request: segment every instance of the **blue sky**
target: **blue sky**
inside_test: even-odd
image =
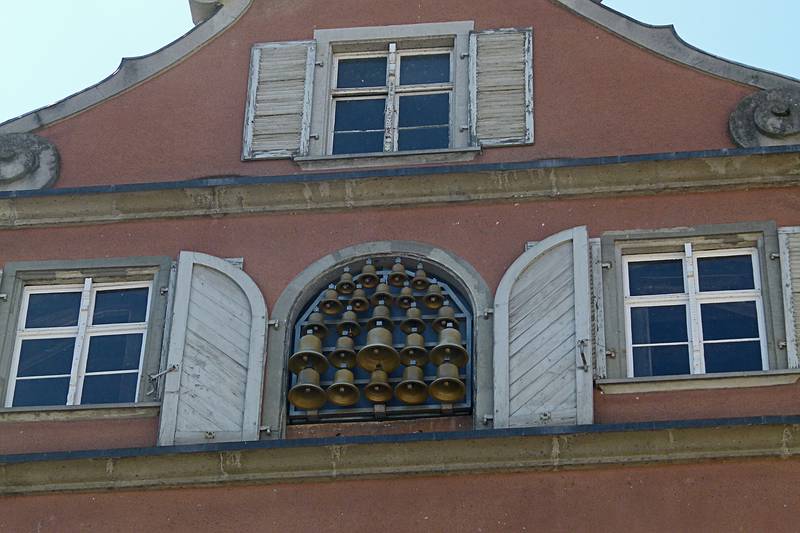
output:
[[[139,0],[132,2],[113,0],[4,0],[0,23],[0,73],[0,122],[54,102],[96,83],[115,71],[122,57],[131,57],[153,52],[191,29],[192,25],[187,0]],[[800,14],[800,0],[605,0],[604,4],[649,24],[674,24],[682,38],[700,48],[723,57],[800,78],[800,39],[796,30]]]

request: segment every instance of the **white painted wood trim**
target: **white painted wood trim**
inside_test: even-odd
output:
[[[310,41],[308,46],[305,83],[301,125],[300,143],[298,156],[307,156],[309,152],[311,129],[311,117],[312,109],[314,80],[316,61],[316,41]]]
[[[589,269],[590,264],[588,234],[585,225],[572,229],[575,304],[574,302],[576,338],[575,356],[576,360],[577,424],[591,424],[593,420],[593,365],[591,344],[592,340],[591,323],[591,294]]]
[[[479,146],[477,134],[477,32],[470,32],[469,37],[469,62],[468,66],[469,90],[469,101],[468,106],[470,134],[470,145]]]
[[[589,240],[591,263],[592,298],[591,303],[594,312],[593,331],[593,337],[595,360],[595,377],[600,378],[607,377],[606,345],[605,338],[605,324],[603,298],[603,280],[601,246],[601,238],[591,238]]]
[[[800,368],[800,360],[798,356],[797,333],[795,326],[795,314],[797,311],[794,306],[793,295],[792,276],[789,245],[789,235],[795,233],[800,233],[800,226],[793,227],[784,227],[778,229],[779,252],[780,253],[782,290],[786,336],[787,363],[789,368]]]
[[[251,56],[249,70],[248,89],[245,113],[243,139],[242,160],[253,158],[252,145],[256,101],[260,64],[261,48],[254,46],[251,50]]]
[[[494,382],[494,428],[509,427],[510,422],[509,401],[510,390],[509,375],[509,305],[513,286],[530,263],[550,250],[566,242],[573,241],[575,276],[582,275],[582,280],[575,278],[576,303],[575,308],[576,318],[584,321],[580,325],[576,323],[576,339],[589,339],[588,274],[589,270],[588,251],[588,239],[586,227],[581,226],[554,234],[539,242],[517,258],[505,272],[496,291],[494,307],[494,339],[493,360]],[[588,381],[590,397],[592,379],[591,372],[582,372],[588,377],[581,377],[578,382],[579,401],[585,401],[585,391],[581,393],[580,389],[585,388]],[[586,406],[578,405],[579,423],[592,423],[586,421]],[[577,296],[579,290],[586,295],[579,300],[584,309],[579,311]],[[576,346],[576,357],[580,358],[580,346]],[[590,353],[587,361],[591,361]]]
[[[530,144],[534,142],[534,97],[533,74],[533,30],[529,29],[525,31],[525,102],[526,112],[526,128],[525,143]]]

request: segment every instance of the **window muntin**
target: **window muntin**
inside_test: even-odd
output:
[[[330,132],[329,144],[332,154],[373,153],[450,148],[451,138],[453,77],[452,50],[447,48],[397,50],[397,43],[387,43],[385,53],[335,54],[332,86],[330,91],[333,122]]]
[[[128,403],[137,401],[139,377],[141,372],[149,316],[152,284],[148,282],[110,283],[93,283],[92,278],[85,278],[83,285],[28,286],[23,289],[22,303],[11,368],[11,376],[5,402],[6,407],[111,403]]]
[[[751,248],[723,250],[694,251],[688,242],[683,253],[624,256],[623,264],[625,319],[629,377],[763,370],[767,368],[766,332],[761,292],[757,250]]]

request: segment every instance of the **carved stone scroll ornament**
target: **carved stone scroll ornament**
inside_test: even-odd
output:
[[[777,146],[800,144],[800,89],[794,88],[780,88],[761,91],[745,97],[730,116],[729,125],[731,134],[735,142],[742,147]]]
[[[60,162],[58,151],[53,143],[46,139],[37,135],[28,133],[13,133],[11,134],[0,134],[0,191],[41,189],[52,185],[57,179],[59,174]]]

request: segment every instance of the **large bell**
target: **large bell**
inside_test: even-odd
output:
[[[296,384],[289,390],[288,397],[291,404],[300,409],[309,410],[315,410],[320,408],[326,403],[327,399],[326,393],[319,385],[320,377],[318,372],[312,368],[305,368],[299,374]]]
[[[416,301],[414,296],[411,287],[406,285],[401,289],[400,293],[396,299],[398,307],[403,309],[407,309],[411,307]]]
[[[288,367],[291,372],[298,374],[305,368],[313,368],[317,372],[321,374],[327,370],[328,366],[328,361],[322,353],[322,342],[320,338],[312,334],[302,336],[299,342],[299,349],[289,358]]]
[[[314,312],[309,315],[307,320],[303,325],[303,333],[311,333],[323,340],[328,334],[328,328],[325,324],[323,314],[319,312]]]
[[[335,372],[334,383],[327,388],[327,399],[332,403],[339,406],[352,406],[358,402],[360,394],[358,387],[354,383],[354,377],[353,372],[347,369],[340,369]]]
[[[385,283],[380,283],[373,294],[370,298],[370,302],[371,302],[373,306],[380,305],[384,305],[391,306],[394,298],[390,291],[389,285]]]
[[[350,300],[349,304],[356,313],[365,312],[369,307],[369,300],[367,299],[365,291],[359,283],[354,291]]]
[[[429,355],[432,362],[438,366],[445,362],[449,362],[454,364],[459,367],[464,366],[468,359],[468,355],[465,349],[462,345],[462,338],[459,330],[452,328],[444,328],[439,335],[439,343],[431,349]]]
[[[371,372],[379,368],[383,369],[387,372],[392,372],[399,364],[399,355],[392,344],[392,333],[387,329],[379,327],[368,330],[367,337],[367,344],[357,353],[357,361],[359,366],[364,369]]]
[[[423,291],[427,290],[428,286],[430,285],[430,281],[423,267],[422,263],[418,263],[415,275],[411,281],[411,285],[415,291]]]
[[[436,284],[429,285],[425,295],[423,297],[423,301],[426,306],[431,309],[436,309],[440,308],[443,304],[444,299],[441,286]]]
[[[399,355],[401,362],[405,365],[410,366],[408,365],[424,366],[428,360],[427,350],[425,348],[425,341],[423,336],[418,333],[411,333],[407,335],[405,347],[400,350]]]
[[[424,381],[424,374],[423,369],[417,366],[407,366],[403,372],[403,380],[395,387],[395,395],[404,403],[415,405],[420,404],[425,402],[428,396],[428,388]]]
[[[354,348],[354,339],[348,336],[342,336],[337,339],[335,349],[328,354],[328,360],[334,368],[354,368],[356,361],[356,354]]]
[[[388,276],[388,283],[393,286],[398,287],[402,287],[407,280],[408,280],[408,276],[406,272],[405,267],[401,262],[401,258],[397,258],[392,266],[391,271]]]
[[[433,321],[432,326],[437,333],[446,328],[458,328],[459,323],[455,316],[455,312],[454,308],[450,306],[449,302],[445,301],[443,306],[438,309],[437,318]]]
[[[346,295],[352,294],[356,287],[353,278],[352,274],[349,267],[345,267],[343,272],[340,277],[340,279],[337,283],[335,287],[338,293]]]
[[[364,393],[368,400],[374,403],[386,403],[392,398],[393,392],[391,385],[388,382],[388,376],[387,372],[381,369],[377,369],[371,372],[370,381],[364,389]]]
[[[367,261],[363,268],[361,273],[358,277],[358,281],[363,287],[367,289],[376,287],[378,285],[379,281],[376,268],[371,260],[367,260]]]
[[[356,314],[349,305],[347,312],[346,310],[337,324],[336,328],[339,335],[346,335],[353,338],[358,337],[361,331],[361,328]]]
[[[451,363],[447,362],[440,365],[437,370],[437,379],[433,381],[429,387],[429,392],[432,397],[443,403],[456,403],[464,397],[465,393],[465,384],[459,377],[458,367]]]
[[[323,293],[323,298],[320,302],[319,306],[322,312],[327,315],[336,315],[342,312],[344,306],[338,298],[339,296],[335,288],[329,288]]]
[[[420,333],[424,332],[426,325],[422,318],[422,311],[413,304],[406,312],[406,318],[400,323],[400,328],[404,333],[408,334],[416,332]]]
[[[367,323],[367,328],[372,329],[378,327],[385,328],[389,330],[393,330],[393,323],[391,319],[391,313],[389,307],[382,305],[378,305],[373,308],[373,314]]]

